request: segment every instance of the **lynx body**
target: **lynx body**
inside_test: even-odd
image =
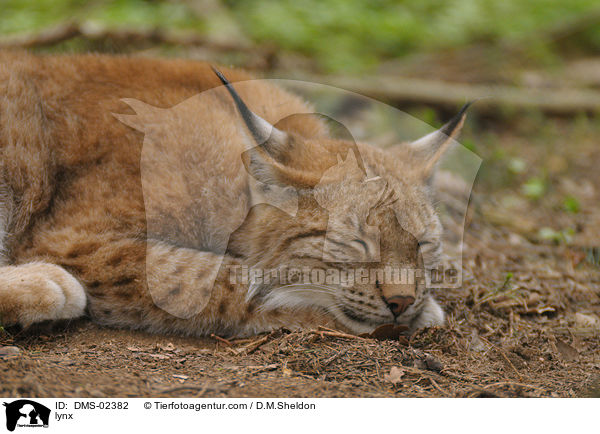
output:
[[[382,324],[395,323],[414,328],[443,324],[443,312],[422,283],[367,282],[352,285],[231,282],[231,269],[274,269],[289,268],[332,269],[396,267],[424,270],[437,266],[441,252],[441,226],[433,208],[430,182],[436,163],[465,119],[463,112],[437,132],[411,144],[399,144],[390,151],[329,138],[326,126],[318,117],[296,114],[312,112],[311,107],[298,97],[263,81],[250,81],[245,73],[224,68],[222,82],[208,64],[200,62],[101,56],[38,56],[17,52],[0,52],[0,323],[28,325],[41,321],[73,318],[88,314],[94,321],[111,326],[196,335],[215,333],[232,336],[247,335],[284,326],[290,328],[329,325],[357,333],[370,331]],[[284,211],[291,204],[295,214]]]

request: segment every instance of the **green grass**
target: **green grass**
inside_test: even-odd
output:
[[[574,0],[567,2],[560,0],[423,0],[419,1],[399,0],[267,0],[255,1],[227,0],[203,3],[193,8],[191,2],[176,0],[98,0],[91,2],[83,0],[0,0],[0,34],[28,33],[68,21],[78,21],[110,27],[141,28],[163,28],[204,32],[215,34],[232,32],[232,25],[256,43],[268,44],[282,50],[301,53],[315,59],[322,69],[331,71],[364,72],[385,60],[428,51],[440,51],[481,43],[493,47],[504,44],[516,46],[527,55],[540,58],[554,58],[556,47],[545,36],[559,25],[599,12],[597,0]],[[590,25],[576,29],[577,43],[589,51],[600,49],[600,26]]]
[[[596,0],[575,0],[567,2],[560,0],[429,0],[413,1],[377,0],[373,1],[353,0],[264,0],[256,2],[230,0],[226,2],[231,6],[244,29],[257,41],[268,41],[286,49],[304,52],[317,56],[326,67],[333,70],[365,67],[377,63],[380,59],[398,57],[415,52],[446,49],[479,42],[492,44],[504,42],[530,48],[537,54],[547,56],[551,50],[539,36],[561,23],[581,17],[598,9]],[[582,42],[600,49],[600,29],[595,25],[584,31]]]
[[[580,213],[581,207],[579,200],[575,197],[571,195],[570,195],[566,197],[565,198],[563,202],[563,209],[568,212],[574,214]]]
[[[549,227],[543,227],[539,229],[538,234],[539,239],[546,241],[550,241],[557,245],[562,244],[569,244],[572,242],[573,236],[575,232],[573,228],[567,228],[560,230],[555,230]]]
[[[539,177],[531,177],[522,185],[521,190],[524,195],[531,200],[537,201],[543,197],[548,189],[548,183],[546,179]]]
[[[163,1],[123,0],[104,0],[91,2],[84,0],[0,0],[0,34],[14,34],[31,32],[69,21],[83,22],[111,27],[132,28],[171,28],[202,31],[204,27],[204,21],[195,14],[183,3]]]

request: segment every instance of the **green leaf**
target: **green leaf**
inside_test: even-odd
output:
[[[525,172],[527,165],[525,161],[523,159],[519,158],[514,158],[509,161],[508,167],[509,171],[516,174],[520,174]]]
[[[537,177],[532,177],[523,184],[521,189],[523,194],[530,199],[537,200],[544,196],[545,192],[546,194],[547,186],[546,182],[541,178]]]
[[[580,203],[576,197],[572,196],[568,196],[564,199],[563,204],[563,208],[568,212],[573,213],[575,214],[579,212],[581,208]]]
[[[568,228],[558,231],[548,227],[544,227],[539,230],[538,235],[539,238],[546,241],[551,241],[557,244],[562,244],[560,243],[569,244],[572,242],[575,231],[574,232],[573,228]]]

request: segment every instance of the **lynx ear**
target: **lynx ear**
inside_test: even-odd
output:
[[[434,168],[440,159],[460,133],[466,117],[466,111],[472,103],[470,102],[463,106],[457,115],[439,129],[409,144],[410,148],[420,161],[420,171],[425,179],[429,179],[433,174]]]
[[[289,140],[288,134],[276,128],[268,122],[252,112],[247,106],[232,85],[222,73],[212,65],[211,67],[230,94],[245,124],[257,145],[261,146],[266,152],[275,157],[284,151],[288,144]]]
[[[287,160],[287,156],[293,149],[296,142],[287,133],[276,128],[268,122],[252,112],[239,95],[233,86],[221,72],[212,66],[214,72],[229,92],[239,112],[255,143],[251,143],[242,155],[242,160],[249,174],[262,183],[265,188],[276,187],[284,188],[288,187],[303,188],[316,184],[318,180],[311,174],[287,167],[282,161]]]

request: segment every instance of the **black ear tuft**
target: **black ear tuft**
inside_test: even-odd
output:
[[[233,86],[221,72],[215,67],[211,65],[212,69],[228,91],[232,98],[244,122],[251,134],[256,144],[262,145],[269,141],[272,146],[276,148],[285,144],[288,138],[287,134],[273,127],[270,123],[253,113],[239,95]]]
[[[460,132],[464,123],[466,116],[466,112],[473,102],[472,101],[465,104],[453,118],[437,130],[424,136],[408,145],[415,153],[413,156],[415,166],[419,168],[425,180],[430,179],[438,162],[442,156],[449,148]]]
[[[463,105],[463,106],[458,113],[439,130],[439,131],[447,136],[452,136],[454,132],[458,126],[462,121],[464,116],[465,116],[466,112],[469,108],[475,101],[470,101]]]
[[[250,110],[241,98],[233,86],[223,74],[215,67],[211,65],[212,69],[228,91],[241,115],[252,135],[258,144],[261,144],[265,139],[259,130],[255,126],[254,117],[256,116]]]
[[[226,78],[215,66],[211,65],[211,68],[224,85],[229,86],[230,84],[230,83]]]

